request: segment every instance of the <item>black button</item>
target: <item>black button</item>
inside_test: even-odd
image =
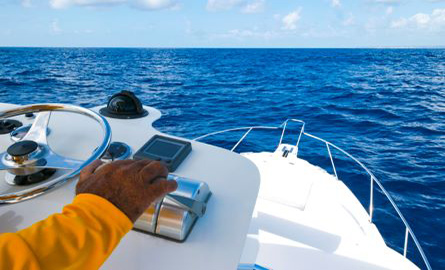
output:
[[[0,120],[0,134],[5,134],[9,133],[14,130],[18,127],[22,126],[22,124],[20,121],[9,119],[5,119],[7,120]]]
[[[14,156],[22,156],[30,154],[38,148],[38,144],[37,143],[33,141],[26,140],[24,141],[20,141],[15,143],[9,147],[8,146],[7,152],[9,155]]]

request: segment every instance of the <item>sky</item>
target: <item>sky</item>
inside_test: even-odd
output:
[[[264,0],[84,0],[0,0],[0,46],[73,47],[250,47],[320,48],[393,47],[445,47],[445,0],[308,0],[304,1]]]

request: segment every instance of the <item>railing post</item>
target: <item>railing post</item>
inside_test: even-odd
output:
[[[334,173],[337,180],[338,180],[338,178],[336,170],[333,159],[330,149],[329,145],[326,141],[326,145],[330,158]]]
[[[298,152],[298,150],[300,141],[303,133],[304,133],[305,123],[304,124],[303,122],[302,127],[300,131],[296,146]]]
[[[371,174],[370,183],[370,198],[369,209],[370,223],[372,223],[373,215],[373,191],[374,179],[372,175]]]
[[[288,121],[287,119],[284,123],[283,130],[282,128],[282,133],[280,138],[279,145],[277,146],[281,145],[284,135],[287,125]]]
[[[403,254],[406,259],[407,252],[408,242],[409,231],[407,226],[406,228],[405,237],[404,246],[404,250]]]
[[[248,130],[240,139],[233,147],[231,150],[233,152],[238,146],[245,138],[250,132],[252,129],[253,128],[249,128]]]

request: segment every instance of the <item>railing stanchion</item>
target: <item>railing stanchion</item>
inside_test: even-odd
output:
[[[372,223],[373,215],[373,193],[374,179],[372,175],[371,174],[370,181],[370,196],[369,211],[370,223]]]
[[[298,150],[299,145],[300,141],[301,138],[303,133],[304,133],[305,124],[303,121],[302,127],[300,131],[296,146],[297,150]]]
[[[332,155],[330,149],[329,145],[326,141],[326,145],[329,155],[333,169],[336,179],[338,180],[338,178],[335,166]]]
[[[405,236],[404,246],[404,250],[403,254],[406,259],[407,252],[408,242],[408,240],[409,232],[408,227],[406,227]]]
[[[282,133],[280,138],[279,145],[281,145],[284,135],[288,121],[287,119],[284,123],[283,130],[282,128]]]
[[[250,132],[252,129],[251,127],[240,139],[233,147],[231,150],[233,152],[238,146],[245,138]]]

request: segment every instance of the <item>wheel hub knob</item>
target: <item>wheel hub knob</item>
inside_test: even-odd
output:
[[[8,146],[7,152],[12,158],[15,162],[20,163],[26,160],[28,160],[30,154],[34,152],[38,149],[38,145],[36,142],[28,140],[23,140],[25,141],[20,141],[15,143],[9,147]]]

